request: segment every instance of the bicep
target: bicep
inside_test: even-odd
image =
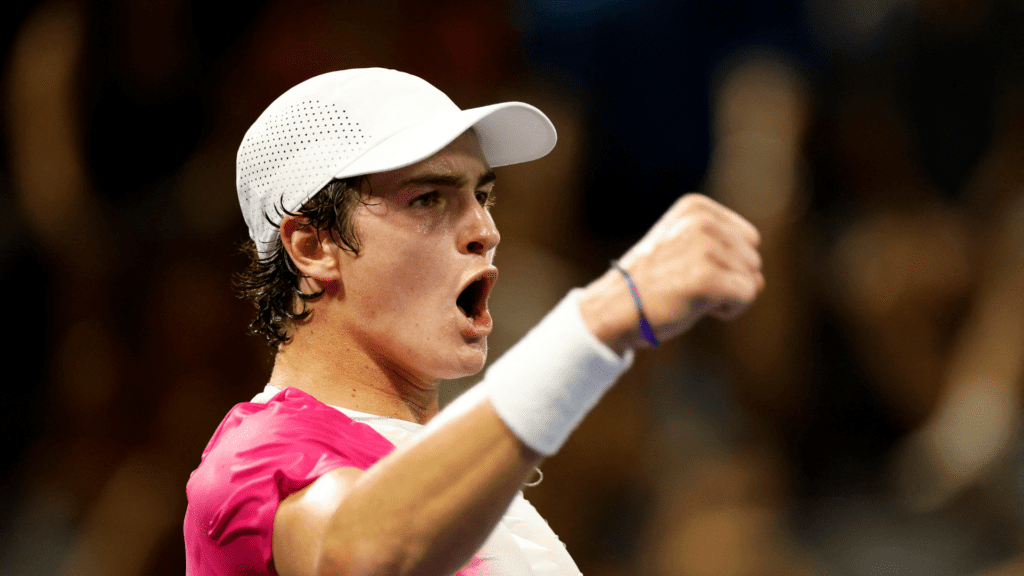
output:
[[[286,497],[279,506],[274,518],[272,542],[272,550],[275,568],[281,576],[310,576],[314,573],[321,543],[334,512],[364,471],[350,467],[342,467],[327,473],[305,488]]]

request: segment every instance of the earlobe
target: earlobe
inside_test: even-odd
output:
[[[334,243],[327,237],[326,233],[319,231],[313,226],[305,225],[308,221],[292,216],[285,216],[282,220],[280,226],[280,235],[283,246],[300,273],[321,282],[328,282],[335,281],[340,279],[338,252]]]

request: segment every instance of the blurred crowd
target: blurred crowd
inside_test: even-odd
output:
[[[214,429],[230,407],[261,392],[273,361],[264,342],[245,334],[252,307],[232,295],[231,276],[246,265],[239,248],[246,234],[234,191],[234,156],[246,128],[275,97],[301,80],[328,70],[367,66],[394,67],[426,78],[464,108],[505,100],[529,101],[547,113],[559,131],[559,146],[544,160],[499,170],[495,216],[503,237],[496,261],[503,272],[490,306],[496,319],[491,360],[509,347],[566,292],[601,273],[680,194],[699,189],[750,219],[761,231],[767,290],[743,318],[727,324],[706,321],[656,352],[645,352],[558,455],[543,464],[544,480],[525,494],[547,518],[587,576],[1024,575],[1024,89],[1024,5],[1012,0],[845,0],[682,2],[667,0],[390,0],[344,3],[314,0],[202,3],[191,0],[43,0],[0,7],[3,45],[0,181],[0,266],[9,305],[8,396],[0,405],[0,427],[6,440],[0,482],[0,575],[181,575],[186,481]],[[471,379],[446,386],[446,401],[471,384]]]

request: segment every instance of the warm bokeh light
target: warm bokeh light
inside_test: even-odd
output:
[[[0,174],[0,272],[8,284],[8,395],[0,415],[7,445],[0,494],[0,575],[181,575],[186,481],[223,414],[262,390],[273,362],[263,341],[245,334],[252,307],[232,295],[231,277],[246,264],[238,248],[247,235],[234,190],[236,150],[247,127],[278,94],[307,77],[334,69],[373,65],[401,69],[430,80],[463,108],[512,99],[532,103],[548,114],[559,132],[558,148],[542,161],[499,169],[495,218],[502,231],[490,361],[516,341],[569,289],[596,277],[680,195],[698,188],[753,222],[761,230],[766,290],[750,312],[733,323],[703,322],[680,340],[638,355],[635,365],[544,469],[544,482],[526,492],[588,576],[1016,574],[1024,564],[1024,116],[1024,8],[1007,0],[573,1],[537,0],[337,3],[317,0],[229,2],[219,9],[191,0],[102,2],[42,0],[0,7],[4,41]],[[474,380],[451,382],[441,397],[446,402]]]

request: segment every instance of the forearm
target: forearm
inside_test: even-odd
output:
[[[482,544],[540,459],[555,452],[586,412],[629,365],[632,355],[621,358],[589,333],[580,311],[580,291],[572,292],[524,338],[489,369],[484,379],[439,413],[411,444],[404,445],[359,477],[333,516],[321,552],[324,566],[341,573],[449,574],[463,565]]]
[[[581,420],[632,361],[632,347],[643,340],[633,299],[621,272],[609,272],[582,291],[574,291],[490,369],[482,382],[438,415],[416,441],[388,456],[352,484],[352,491],[333,515],[320,553],[322,574],[451,574],[466,562],[485,540],[539,458],[556,452]],[[751,303],[764,284],[756,247],[760,236],[748,222],[705,197],[690,194],[676,203],[643,240],[622,258],[621,265],[633,276],[648,319],[659,339],[668,340],[707,314],[731,319]]]
[[[382,460],[361,476],[333,515],[322,545],[320,574],[453,574],[473,556],[498,522],[518,490],[541,459],[541,455],[522,443],[499,418],[486,398],[481,398],[470,408],[452,417],[442,426],[434,427]]]

